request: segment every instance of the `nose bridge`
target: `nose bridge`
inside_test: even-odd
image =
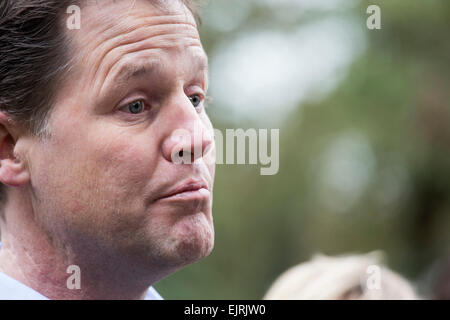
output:
[[[213,141],[212,135],[205,126],[204,123],[187,96],[183,92],[183,95],[179,95],[166,107],[170,108],[166,115],[168,117],[166,123],[170,129],[168,130],[162,146],[162,152],[167,161],[179,164],[189,164],[202,157],[206,154]]]

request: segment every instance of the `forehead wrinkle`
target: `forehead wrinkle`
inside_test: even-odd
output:
[[[168,33],[167,30],[151,30],[155,32],[150,37],[147,32],[143,38],[139,37],[140,40],[127,38],[123,40],[125,41],[119,45],[109,44],[110,49],[105,51],[97,63],[97,64],[92,81],[96,81],[101,74],[105,75],[102,78],[106,80],[107,77],[114,65],[126,55],[140,51],[144,51],[152,49],[173,48],[191,46],[195,46],[202,47],[197,30],[195,28],[195,34],[192,30],[182,33]],[[117,57],[109,59],[109,60],[114,59],[108,62],[108,57],[115,55]],[[103,66],[106,62],[107,66]]]
[[[150,47],[146,45],[144,50],[140,47],[135,48],[124,53],[118,54],[116,58],[108,66],[102,69],[107,69],[101,74],[104,74],[104,77],[95,78],[93,81],[97,81],[97,85],[95,85],[95,89],[96,88],[100,87],[98,91],[100,95],[104,90],[109,78],[114,79],[115,77],[110,75],[116,73],[115,70],[120,69],[121,65],[121,61],[129,61],[131,60],[130,56],[139,53],[148,57],[152,55],[154,56],[153,60],[158,58],[159,56],[156,55],[160,50],[164,48],[172,50],[177,50],[181,51],[183,49],[178,46],[174,46],[174,43],[178,43],[180,39],[176,38],[161,36],[157,36],[163,38],[155,43],[155,39],[151,39],[154,46]],[[189,43],[185,43],[184,47],[189,47],[189,46],[202,48],[201,44],[198,39],[195,38],[194,41],[190,41]],[[201,63],[202,65],[205,63]]]
[[[95,79],[103,61],[110,51],[116,48],[115,44],[120,43],[119,47],[123,46],[144,40],[149,37],[149,33],[142,32],[142,30],[151,29],[154,31],[153,36],[159,35],[157,31],[162,27],[166,27],[166,30],[160,30],[160,34],[167,32],[167,27],[168,26],[176,27],[181,25],[188,26],[195,38],[199,38],[196,24],[188,21],[185,14],[180,14],[176,15],[157,16],[147,17],[139,17],[139,23],[133,23],[133,25],[127,25],[127,20],[114,25],[111,24],[101,30],[103,31],[96,33],[99,35],[100,41],[94,44],[93,48],[89,50],[92,56],[96,56],[97,52],[105,48],[107,49],[101,54],[101,58],[94,65],[95,72],[93,79]],[[81,48],[85,46],[80,43]],[[140,32],[144,33],[143,35],[139,35]],[[112,30],[109,33],[108,30]]]
[[[183,38],[172,34],[170,35],[161,35],[138,42],[134,42],[130,44],[122,45],[114,48],[109,51],[100,62],[92,80],[95,82],[99,79],[103,79],[102,82],[104,83],[114,68],[120,60],[125,59],[134,54],[139,53],[145,54],[148,53],[155,53],[163,49],[180,50],[185,47],[194,46],[202,48],[200,40],[196,37],[189,37],[183,36]],[[107,56],[116,56],[107,61]],[[98,88],[98,85],[94,86]]]
[[[134,77],[142,76],[143,72],[148,77],[151,75],[158,75],[163,78],[165,68],[169,68],[167,64],[168,63],[167,59],[163,59],[159,56],[148,54],[136,58],[136,60],[126,57],[138,52],[130,52],[122,56],[111,68],[102,85],[99,95],[100,97],[111,81],[112,82],[122,84]],[[207,88],[208,80],[208,59],[202,48],[202,54],[195,54],[190,50],[178,51],[181,52],[188,52],[192,60],[187,66],[188,73],[197,74],[201,72],[205,79],[205,89]],[[157,49],[150,49],[142,51],[137,51],[140,53],[147,51],[154,53]]]

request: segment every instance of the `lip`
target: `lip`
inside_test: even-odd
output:
[[[206,182],[202,180],[194,180],[190,179],[182,183],[165,193],[160,197],[156,199],[156,201],[169,200],[188,201],[192,201],[206,199],[210,197],[210,191]]]

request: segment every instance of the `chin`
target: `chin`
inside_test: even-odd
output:
[[[202,212],[198,214],[192,215],[186,217],[173,226],[173,234],[167,244],[169,246],[168,251],[170,251],[175,263],[182,266],[195,262],[204,258],[210,254],[214,246],[214,230],[211,220],[210,222]]]

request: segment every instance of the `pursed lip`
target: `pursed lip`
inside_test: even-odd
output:
[[[186,196],[190,195],[194,197],[203,195],[199,192],[202,188],[206,190],[205,192],[209,194],[209,188],[207,183],[203,180],[190,179],[181,183],[175,187],[166,192],[161,196],[156,199],[155,201],[161,200],[178,196],[179,194],[181,197],[184,193]]]

